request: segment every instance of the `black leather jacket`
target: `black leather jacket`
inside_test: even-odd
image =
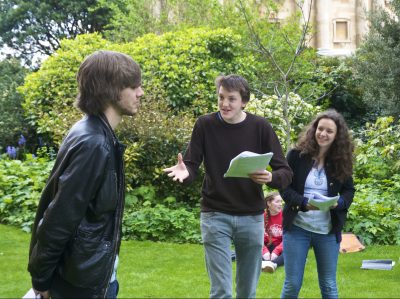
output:
[[[52,281],[56,275],[75,287],[92,289],[96,297],[104,297],[112,274],[115,258],[119,250],[121,235],[121,227],[124,204],[124,172],[123,158],[124,146],[119,143],[107,121],[104,116],[87,116],[75,124],[63,141],[54,166],[41,197],[34,222],[30,247],[28,269],[32,277],[32,284],[35,289],[42,291],[51,289]]]
[[[307,155],[300,155],[300,151],[295,149],[288,152],[287,159],[289,165],[293,171],[293,179],[291,185],[284,190],[280,190],[281,195],[285,203],[283,211],[283,231],[291,229],[293,221],[299,211],[307,212],[306,206],[308,199],[303,196],[305,183],[308,175],[312,168],[313,162],[311,157]],[[328,184],[328,196],[335,196],[339,194],[344,201],[335,208],[330,210],[332,225],[332,229],[330,233],[334,233],[336,236],[337,242],[341,242],[341,231],[343,228],[346,220],[348,209],[352,203],[355,191],[354,185],[352,177],[348,177],[344,182],[340,182],[331,176],[329,170],[329,163],[326,163],[325,167]]]

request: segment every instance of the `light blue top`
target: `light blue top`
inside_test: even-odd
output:
[[[328,234],[332,228],[331,217],[329,210],[325,212],[317,210],[309,210],[311,211],[303,212],[299,211],[299,212],[295,218],[293,224],[311,232],[322,234]],[[304,192],[304,196],[308,198],[314,198],[313,193],[316,192],[326,196],[328,195],[328,187],[326,175],[324,168],[318,169],[313,167],[309,173],[306,180],[305,185]]]

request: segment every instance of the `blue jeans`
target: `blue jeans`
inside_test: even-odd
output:
[[[313,247],[316,260],[319,284],[322,298],[338,298],[336,279],[337,264],[340,244],[337,243],[335,234],[320,234],[311,232],[303,229],[293,224],[291,231],[284,231],[283,236],[283,252],[285,263],[285,280],[281,296],[281,298],[297,298],[301,288],[303,279],[305,264],[310,246]]]
[[[114,281],[109,284],[105,298],[109,299],[113,299],[117,298],[117,297],[119,290],[119,284],[116,278]]]
[[[201,226],[202,238],[205,250],[205,260],[208,273],[211,284],[210,298],[232,298],[232,272],[231,245],[233,241],[235,247],[236,257],[236,298],[255,298],[257,286],[261,270],[262,251],[264,232],[264,222],[263,214],[252,216],[237,216],[216,212],[201,212]]]

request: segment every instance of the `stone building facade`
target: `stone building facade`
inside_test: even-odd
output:
[[[304,8],[309,8],[311,3],[310,16],[310,21],[314,29],[314,33],[311,42],[311,46],[317,49],[321,55],[335,56],[348,55],[354,52],[361,42],[368,29],[367,13],[375,10],[379,7],[383,7],[388,9],[390,0],[304,0]],[[290,15],[300,9],[296,4],[296,0],[278,1],[283,4],[280,10],[274,18],[278,21],[282,21]],[[309,9],[304,9],[307,18]]]

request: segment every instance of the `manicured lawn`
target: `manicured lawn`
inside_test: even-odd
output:
[[[120,265],[118,275],[121,286],[119,298],[208,298],[209,285],[204,263],[202,245],[183,245],[163,243],[127,241],[122,244],[120,256]],[[341,254],[339,258],[338,283],[340,298],[400,298],[400,246],[371,246],[359,253]],[[29,243],[29,235],[15,228],[0,225],[0,267],[1,271],[0,298],[20,298],[30,287],[30,276],[26,269]],[[275,274],[262,273],[259,283],[257,295],[258,298],[275,298],[279,297],[284,278],[284,268],[279,268]],[[315,262],[312,250],[308,258],[303,285],[300,297],[305,298],[316,298],[320,297],[317,280]],[[392,271],[364,270],[360,269],[362,259],[392,259],[397,263]]]

